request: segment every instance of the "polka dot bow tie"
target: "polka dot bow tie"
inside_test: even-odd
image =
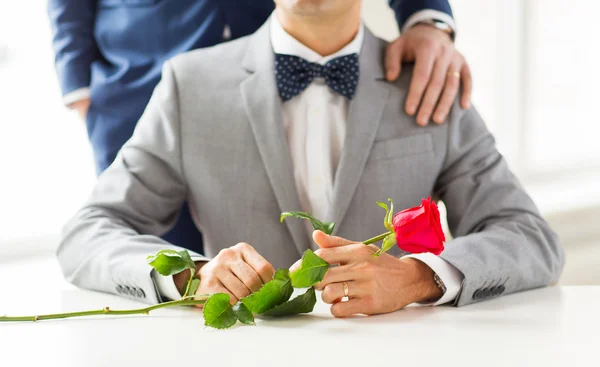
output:
[[[305,90],[315,78],[324,78],[329,87],[334,91],[350,99],[354,97],[358,83],[359,77],[359,61],[357,53],[336,58],[323,65],[315,63],[311,63],[306,60],[296,56],[280,54],[275,54],[275,73],[280,95],[284,102],[291,99]]]

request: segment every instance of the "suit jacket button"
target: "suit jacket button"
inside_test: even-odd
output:
[[[490,297],[490,288],[486,288],[482,291],[481,296],[481,298],[484,299],[486,299]]]
[[[133,291],[131,287],[127,286],[125,286],[124,293],[128,295],[133,295]]]
[[[141,299],[142,298],[146,298],[146,295],[143,289],[140,288],[139,291]]]
[[[498,288],[498,295],[500,295],[504,293],[505,291],[505,287],[504,285],[500,285]]]
[[[498,295],[499,294],[498,291],[498,287],[495,286],[490,288],[490,297],[494,297]]]
[[[481,289],[476,290],[473,294],[472,297],[473,300],[479,300],[481,297]]]
[[[121,285],[117,285],[116,290],[119,294],[122,294],[123,292],[123,287]]]
[[[140,288],[136,288],[136,290],[135,295],[139,298],[143,298],[142,294],[142,290]]]

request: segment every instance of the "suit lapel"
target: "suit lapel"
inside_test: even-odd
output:
[[[294,211],[301,210],[293,174],[292,162],[283,127],[282,118],[281,102],[275,82],[274,65],[274,56],[271,45],[270,38],[269,21],[250,38],[248,47],[243,63],[244,68],[251,73],[249,77],[241,83],[240,88],[244,104],[257,145],[271,185],[281,211]],[[301,255],[311,244],[301,220],[286,220],[285,224],[289,230],[295,245]]]
[[[345,216],[363,173],[364,168],[370,153],[385,106],[389,91],[384,79],[383,58],[385,47],[384,43],[375,37],[366,28],[364,43],[360,55],[360,80],[356,94],[351,103],[348,118],[346,135],[341,159],[335,177],[333,203],[329,217],[337,223],[336,228],[339,228]]]

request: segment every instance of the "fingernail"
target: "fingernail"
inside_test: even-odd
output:
[[[443,116],[440,114],[439,114],[434,117],[434,121],[439,124],[443,123],[444,121],[444,116]]]
[[[407,113],[412,116],[413,115],[416,113],[416,106],[412,105],[411,105],[407,107]]]
[[[423,126],[426,126],[428,124],[429,120],[429,118],[425,118],[427,117],[423,118],[420,118],[419,120],[419,124]]]

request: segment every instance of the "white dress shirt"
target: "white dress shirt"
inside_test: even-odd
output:
[[[343,148],[350,100],[331,90],[323,78],[316,78],[302,93],[282,104],[283,121],[284,129],[292,160],[295,181],[302,210],[311,213],[316,217],[328,221],[333,218],[327,218],[333,199],[334,178]],[[276,15],[274,13],[271,17],[271,40],[274,53],[297,56],[309,62],[323,65],[335,58],[360,52],[364,36],[364,29],[362,25],[353,41],[336,53],[324,57],[299,42],[284,30]],[[309,222],[305,222],[312,240],[312,228]]]
[[[332,204],[335,175],[344,144],[346,125],[350,101],[345,97],[331,90],[322,78],[317,78],[299,95],[282,104],[283,122],[286,137],[292,160],[295,182],[302,210],[306,211],[323,220],[332,220],[327,215]],[[298,56],[310,62],[323,65],[335,58],[355,53],[359,54],[362,46],[365,26],[361,25],[355,39],[338,52],[324,57],[302,44],[286,32],[274,12],[271,18],[271,40],[274,53]],[[434,305],[444,304],[454,300],[461,289],[462,275],[458,270],[444,260],[432,254],[407,255],[425,263],[442,279],[448,291]],[[171,277],[163,277],[157,273],[153,273],[160,295],[170,299],[176,299],[181,297]],[[307,235],[312,237],[312,228],[307,221]],[[199,262],[206,259],[193,259]]]
[[[421,22],[432,20],[437,20],[441,21],[451,27],[451,28],[456,34],[456,24],[453,17],[443,12],[431,9],[426,9],[417,12],[410,16],[404,23],[400,32],[403,33],[416,25]]]

